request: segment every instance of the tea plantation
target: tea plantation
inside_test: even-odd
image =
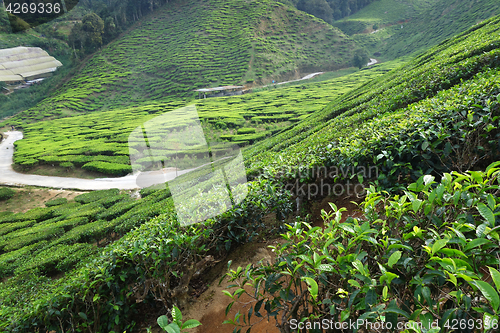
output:
[[[47,208],[37,208],[24,213],[11,214],[0,217],[0,278],[22,275],[27,272],[35,272],[40,275],[49,277],[64,273],[86,258],[92,256],[98,252],[98,248],[106,245],[151,218],[172,208],[172,204],[168,190],[158,191],[139,201],[131,199],[130,194],[120,194],[118,190],[106,190],[93,192],[77,196],[73,201],[61,200],[54,200],[46,203]]]
[[[258,239],[283,238],[274,248],[276,256],[270,263],[230,269],[228,276],[237,290],[226,291],[236,301],[248,291],[251,306],[232,320],[237,329],[248,331],[250,316],[263,316],[262,307],[284,333],[290,326],[281,318],[357,320],[390,323],[432,323],[437,320],[439,327],[426,331],[433,333],[454,332],[453,322],[464,323],[469,331],[497,332],[500,302],[499,174],[500,106],[500,16],[495,16],[436,46],[407,63],[334,98],[325,106],[309,104],[312,94],[293,114],[293,121],[279,133],[255,143],[244,151],[250,186],[245,200],[218,217],[190,226],[180,226],[168,190],[143,191],[145,198],[135,202],[115,191],[87,193],[71,202],[0,217],[0,263],[6,278],[0,283],[0,329],[7,332],[60,331],[116,332],[132,331],[145,313],[185,305],[195,266],[211,257],[222,260],[235,245]],[[332,213],[321,212],[326,228],[312,227],[304,217],[295,218],[295,199],[285,185],[288,181],[315,186],[322,178],[307,171],[316,167],[345,167],[358,166],[379,168],[378,179],[355,178],[368,187],[360,218],[351,217],[340,224],[343,209],[332,205]],[[293,96],[298,86],[236,98],[202,101],[200,114],[211,105],[229,109],[233,100],[239,111],[246,98],[260,108],[266,99],[274,108],[288,89]],[[253,110],[245,108],[235,126],[236,131],[219,139],[240,141],[242,136],[259,134],[271,114],[249,114]],[[142,106],[131,118],[153,117],[158,108],[174,108],[175,104],[159,103],[154,107]],[[349,173],[327,181],[341,183],[357,176]],[[96,116],[93,127],[87,122],[89,135],[96,135],[100,125]],[[79,125],[69,119],[56,120],[76,129]],[[217,110],[210,110],[204,122],[210,124],[219,119],[207,119]],[[122,119],[135,111],[121,112]],[[285,99],[280,107],[294,104]],[[111,155],[103,150],[93,155]],[[300,119],[315,107],[321,108]],[[65,141],[74,134],[59,137]],[[47,141],[44,146],[55,151]]]
[[[131,172],[129,157],[128,137],[137,126],[159,115],[183,106],[182,102],[152,104],[139,107],[119,109],[111,111],[94,113],[24,125],[24,139],[17,142],[14,163],[27,170],[36,165],[57,166],[64,168],[76,167],[113,176],[122,176]],[[241,96],[196,100],[195,104],[204,129],[207,142],[229,141],[242,147],[263,139],[306,117],[315,111],[322,108],[338,96],[385,73],[400,63],[390,62],[345,76],[322,82],[310,84],[306,83],[290,87],[266,90]]]
[[[142,20],[122,37],[116,40],[92,57],[81,71],[58,91],[35,107],[24,112],[8,122],[17,126],[49,117],[62,116],[75,113],[114,109],[132,105],[139,105],[154,100],[166,102],[183,99],[192,99],[195,95],[193,89],[226,85],[251,83],[292,74],[296,71],[305,72],[323,71],[349,67],[355,43],[337,29],[310,15],[271,0],[247,1],[212,1],[190,0],[177,2],[163,7],[146,19]]]
[[[418,0],[407,1],[397,0],[382,0],[369,5],[353,15],[335,22],[334,25],[349,35],[357,42],[384,59],[393,59],[416,52],[421,52],[449,38],[473,25],[500,13],[500,2],[493,0],[477,2],[465,0],[434,1]],[[377,32],[372,33],[376,27]]]
[[[439,124],[436,119],[453,116],[453,122],[458,122],[455,126],[466,132],[467,124],[459,121],[464,114],[474,113],[474,120],[482,117],[482,112],[495,112],[491,104],[496,101],[497,74],[495,69],[500,61],[498,48],[500,44],[498,25],[499,18],[494,18],[475,26],[464,33],[431,49],[407,64],[346,94],[342,98],[304,120],[288,131],[255,145],[246,152],[253,173],[263,169],[287,169],[287,165],[303,165],[307,167],[319,164],[342,165],[351,165],[355,163],[377,164],[393,174],[405,169],[415,173],[433,171],[441,163],[438,157],[447,141],[440,133]],[[491,115],[483,119],[485,128],[497,120]],[[430,107],[429,103],[443,104],[447,107]],[[417,117],[413,126],[407,124],[413,117]],[[457,144],[458,137],[451,139],[450,144]],[[379,122],[388,122],[377,131]],[[421,144],[435,140],[434,145]],[[493,145],[490,151],[497,151]],[[414,169],[408,169],[408,162]]]

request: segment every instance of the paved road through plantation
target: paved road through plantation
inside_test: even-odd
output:
[[[136,182],[137,175],[128,175],[124,177],[116,178],[85,179],[66,177],[44,176],[18,173],[12,169],[14,147],[14,142],[23,138],[22,132],[16,131],[5,132],[8,137],[1,142],[0,147],[0,184],[15,186],[26,185],[55,188],[63,189],[86,190],[99,190],[116,188],[125,190],[138,189],[139,187]],[[166,181],[176,178],[176,172],[172,171],[164,174]],[[180,175],[194,170],[194,168],[177,172]]]

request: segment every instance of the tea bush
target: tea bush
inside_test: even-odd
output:
[[[106,174],[117,176],[124,176],[132,172],[132,167],[129,165],[119,164],[115,163],[101,162],[96,161],[92,162],[86,164],[82,166],[82,169],[89,171],[94,171]]]
[[[491,330],[498,326],[500,282],[500,253],[498,228],[500,207],[499,188],[500,161],[481,171],[445,173],[439,183],[430,175],[423,176],[407,187],[404,194],[392,196],[371,187],[364,202],[360,205],[365,215],[360,218],[349,217],[341,224],[343,208],[338,209],[332,203],[333,213],[322,212],[325,228],[311,226],[302,220],[288,226],[288,231],[282,235],[283,243],[272,247],[278,257],[272,262],[230,270],[227,276],[237,290],[227,293],[234,300],[225,312],[243,295],[250,297],[255,304],[229,321],[242,329],[250,325],[251,315],[262,317],[261,308],[265,309],[269,317],[274,317],[281,332],[289,332],[290,320],[318,322],[326,318],[355,322],[359,319],[364,324],[354,327],[369,329],[365,321],[390,323],[394,329],[402,321],[407,323],[420,322],[427,331],[436,319],[443,332],[450,332],[456,320],[467,325],[461,328]],[[251,290],[242,289],[250,284]]]
[[[133,317],[137,312],[137,304],[158,301],[169,308],[176,304],[183,304],[194,266],[204,262],[210,263],[214,258],[207,255],[229,251],[234,244],[243,243],[253,238],[264,236],[270,220],[264,218],[271,214],[281,221],[291,212],[290,198],[267,181],[250,183],[249,194],[243,202],[224,214],[205,223],[182,227],[177,222],[167,190],[159,190],[149,195],[123,216],[129,219],[121,222],[130,225],[131,211],[147,205],[145,201],[149,201],[153,207],[155,200],[163,198],[164,211],[154,212],[156,219],[151,215],[140,223],[132,225],[137,227],[94,257],[90,255],[91,247],[85,246],[73,256],[71,250],[80,249],[77,237],[87,237],[87,229],[113,226],[117,221],[98,221],[76,227],[54,242],[55,257],[61,260],[57,263],[46,256],[49,252],[42,249],[33,260],[18,261],[19,265],[9,269],[19,273],[0,286],[0,296],[3,301],[1,328],[9,330],[31,331],[34,324],[40,327],[60,327],[61,322],[68,328],[82,329],[89,326],[106,331],[119,327],[125,329],[134,327]],[[56,283],[31,274],[35,272],[59,272],[64,268],[67,273]],[[86,264],[69,271],[71,264],[87,255]],[[20,297],[30,298],[22,309],[17,306]],[[29,294],[22,281],[28,281],[31,287]],[[97,307],[101,310],[95,312],[90,309]],[[69,259],[64,262],[65,254]]]
[[[57,199],[53,199],[46,202],[45,205],[47,207],[59,206],[60,205],[65,204],[69,201],[65,198],[55,198]]]
[[[0,190],[0,201],[8,200],[14,196],[16,192],[13,190],[7,187],[1,187]]]
[[[103,113],[93,113],[31,124],[23,126],[24,139],[15,143],[16,149],[13,162],[26,168],[37,165],[53,166],[71,162],[77,169],[89,163],[86,168],[90,170],[116,176],[131,171],[125,166],[120,166],[116,172],[105,163],[130,165],[129,155],[130,149],[128,142],[130,133],[141,123],[185,105],[185,102],[165,103],[150,103],[141,107],[121,108]],[[245,128],[253,127],[257,131],[268,131],[272,125],[277,131],[291,125],[290,120],[306,116],[325,106],[336,97],[381,75],[398,64],[394,62],[323,82],[294,86],[235,97],[197,100],[195,104],[208,142],[229,140],[240,143],[247,141],[244,137],[233,137],[232,133],[244,134]],[[278,115],[284,112],[290,115],[283,118],[272,118],[279,121],[270,125],[264,123],[257,125],[251,121],[257,116]],[[251,138],[251,142],[264,139],[265,134]],[[217,123],[224,123],[226,129],[222,129]],[[94,125],[98,122],[99,126]]]
[[[411,104],[422,101],[422,105],[431,102],[440,91],[451,89],[446,94],[455,101],[450,106],[443,95],[438,96],[440,102],[434,105],[432,112],[437,118],[441,112],[440,124],[446,123],[449,115],[457,108],[464,112],[474,112],[474,119],[480,119],[483,112],[491,114],[484,120],[493,127],[497,121],[497,70],[491,70],[500,66],[500,52],[498,38],[498,28],[500,24],[500,18],[496,16],[477,25],[468,31],[433,48],[402,67],[392,71],[381,79],[376,79],[367,84],[344,95],[319,112],[314,113],[292,127],[263,142],[258,143],[246,151],[250,174],[258,174],[264,171],[276,175],[298,165],[307,168],[324,165],[335,165],[339,167],[355,165],[357,159],[363,160],[371,165],[382,166],[385,162],[386,170],[390,170],[390,163],[396,167],[411,169],[415,180],[424,173],[433,172],[428,167],[422,168],[422,158],[412,158],[406,153],[401,155],[394,144],[400,145],[406,149],[414,149],[412,156],[424,156],[428,153],[427,144],[423,145],[425,152],[416,147],[410,147],[414,144],[407,134],[418,136],[419,131],[427,132],[435,118],[418,113],[422,109]],[[385,143],[395,151],[390,155],[384,156],[385,148],[375,152],[369,149],[349,152],[350,145],[361,147],[371,131],[371,126],[381,120],[397,116],[390,114],[399,114],[399,118],[387,122],[369,141]],[[447,131],[444,135],[450,138],[465,134],[469,125],[462,123],[462,129],[455,131],[454,127],[443,127],[438,131]],[[407,124],[403,133],[392,132],[392,125],[396,128],[402,118],[421,119],[411,125]],[[498,132],[482,122],[485,126],[478,130],[475,135],[482,135],[488,133],[489,137],[480,140],[493,140]],[[361,124],[366,124],[364,137],[355,137]],[[435,145],[445,145],[447,140],[439,138],[437,133]],[[469,103],[467,96],[469,92],[474,96],[474,103]],[[475,85],[482,85],[488,93],[482,94],[480,87],[476,90]],[[476,146],[476,153],[481,153],[482,142]],[[437,172],[441,171],[439,166],[429,166]],[[377,157],[382,154],[380,160],[373,161],[373,156]],[[469,90],[462,94],[461,87]],[[448,159],[444,167],[450,168]],[[409,162],[408,168],[402,166]],[[391,140],[384,141],[387,136]],[[357,156],[354,161],[351,156]],[[430,161],[435,164],[435,159]],[[385,177],[391,176],[385,173]]]
[[[75,201],[82,204],[86,204],[102,200],[107,198],[116,196],[120,193],[118,189],[111,189],[109,190],[93,191],[91,192],[82,194],[75,197],[74,200]]]

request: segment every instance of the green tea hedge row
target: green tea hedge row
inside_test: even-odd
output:
[[[46,202],[45,205],[46,207],[50,207],[62,205],[67,203],[69,201],[65,198],[55,198],[57,199],[53,199]]]
[[[94,202],[111,197],[117,196],[119,194],[119,190],[117,189],[111,189],[109,190],[94,191],[87,193],[86,193],[79,195],[74,198],[75,201],[82,204],[86,204]]]
[[[117,176],[124,176],[132,172],[132,167],[129,165],[119,164],[115,163],[101,162],[96,161],[92,162],[86,164],[82,166],[82,169],[89,171],[94,171],[106,174],[109,174]]]
[[[257,145],[245,152],[249,161],[251,174],[257,174],[265,168],[270,171],[274,169],[281,170],[284,160],[289,166],[298,165],[322,165],[326,156],[317,156],[316,151],[325,151],[357,130],[359,125],[388,112],[394,112],[413,103],[433,97],[440,91],[447,89],[470,79],[486,69],[500,66],[500,44],[498,40],[500,23],[499,16],[478,24],[470,31],[456,38],[447,41],[423,54],[405,66],[391,72],[384,76],[348,93],[321,111],[311,115],[289,130],[279,134],[273,138]]]
[[[66,252],[61,250],[61,255],[47,265],[47,258],[37,258],[42,250],[48,255],[54,246],[101,242],[110,242],[126,232],[163,212],[172,210],[172,202],[169,198],[170,193],[167,189],[157,190],[146,198],[141,200],[132,200],[128,194],[120,194],[117,189],[85,193],[76,197],[74,201],[66,203],[56,199],[60,204],[46,208],[35,208],[25,213],[11,214],[6,215],[0,224],[0,266],[4,268],[3,276],[9,276],[13,274],[23,274],[29,271],[35,271],[39,265],[44,274],[49,275],[66,272],[60,267],[72,267],[76,260],[71,260],[61,263]],[[29,268],[17,268],[29,260]],[[120,232],[115,237],[109,234],[116,231]],[[29,217],[37,220],[25,220]]]
[[[1,187],[0,190],[0,201],[8,200],[14,196],[16,192],[13,190],[7,187]]]
[[[36,253],[33,257],[17,267],[15,270],[16,275],[27,271],[35,269],[42,274],[49,272],[51,273],[56,272],[65,272],[73,266],[91,256],[97,252],[96,248],[90,244],[76,244],[74,245],[54,245],[49,248]]]
[[[181,227],[176,221],[174,211],[170,208],[156,218],[150,218],[143,224],[107,248],[98,256],[60,279],[57,283],[30,274],[29,268],[23,274],[17,275],[6,282],[0,289],[0,298],[4,300],[1,315],[0,327],[9,330],[31,331],[34,324],[48,329],[61,319],[65,329],[72,327],[78,329],[96,323],[103,330],[107,331],[118,327],[125,329],[132,327],[134,314],[137,313],[137,303],[143,301],[131,289],[145,289],[152,293],[159,293],[165,286],[169,290],[179,285],[178,272],[183,271],[184,263],[196,263],[206,257],[208,251],[220,251],[229,250],[234,242],[238,243],[248,241],[266,229],[269,214],[276,214],[277,219],[283,220],[293,208],[289,196],[278,192],[268,181],[263,181],[250,184],[249,195],[242,203],[219,217],[204,224],[197,224],[187,227]],[[41,252],[40,258],[26,263],[24,267],[34,264],[32,270],[56,272],[59,268],[50,257]],[[161,198],[167,194],[165,189],[151,194],[144,199],[154,202],[153,197]],[[26,305],[21,308],[16,305],[19,298],[26,298]],[[61,243],[57,249],[58,253],[65,253],[66,248]],[[87,306],[100,308],[99,312],[87,311]],[[31,285],[29,293],[21,281],[25,281]],[[176,300],[165,297],[166,305]],[[172,198],[166,198],[162,205],[166,205]],[[74,318],[74,321],[66,321],[65,318]],[[153,299],[147,296],[147,302]],[[105,224],[111,222],[99,221]],[[21,273],[21,267],[16,270]]]

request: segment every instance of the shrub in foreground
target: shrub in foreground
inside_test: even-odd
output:
[[[5,187],[1,187],[0,190],[0,201],[2,201],[7,200],[11,198],[15,195],[15,191],[9,188]]]
[[[445,173],[439,183],[434,181],[434,176],[425,175],[407,187],[402,195],[389,196],[386,192],[378,192],[372,186],[363,204],[364,218],[348,217],[344,224],[340,222],[344,208],[338,209],[332,203],[333,213],[322,212],[325,223],[325,229],[300,222],[288,226],[288,232],[282,235],[284,242],[273,248],[277,255],[273,262],[231,270],[227,275],[237,290],[226,293],[236,301],[245,294],[255,302],[247,312],[227,321],[241,328],[252,326],[251,317],[261,317],[261,308],[265,309],[268,315],[275,318],[281,332],[289,332],[302,320],[304,325],[325,319],[341,322],[364,322],[357,329],[370,331],[370,325],[376,322],[395,328],[422,324],[426,332],[450,332],[457,322],[471,331],[482,328],[484,332],[497,331],[500,310],[500,258],[499,214],[500,210],[499,185],[500,161],[488,166],[485,172]],[[245,285],[251,285],[250,289],[243,289]]]

